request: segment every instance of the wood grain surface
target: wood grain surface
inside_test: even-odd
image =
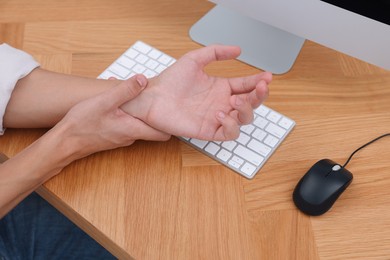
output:
[[[37,191],[120,259],[375,259],[390,259],[390,138],[382,139],[356,154],[347,168],[354,174],[354,181],[329,212],[319,217],[309,217],[296,210],[291,198],[294,187],[303,174],[318,160],[328,158],[342,164],[357,147],[384,133],[390,132],[390,72],[368,64],[307,40],[293,69],[284,75],[275,75],[266,105],[294,119],[298,125],[253,180],[247,180],[191,148],[174,137],[165,143],[140,141],[129,147],[98,153],[73,163]],[[206,1],[150,0],[67,0],[22,0],[10,1],[0,0],[0,40],[30,53],[46,68],[54,71],[92,77],[96,77],[136,40],[141,40],[154,46],[176,58],[200,46],[189,39],[188,29],[214,5]],[[45,133],[45,129],[8,129],[0,139],[0,151],[11,157]],[[227,77],[249,75],[260,71],[239,61],[233,60],[212,64],[206,68],[210,74]]]

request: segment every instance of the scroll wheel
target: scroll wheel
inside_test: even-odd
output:
[[[335,165],[332,167],[332,171],[339,171],[341,168],[341,166],[339,165]]]

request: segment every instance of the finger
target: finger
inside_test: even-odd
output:
[[[268,72],[265,72],[257,74],[246,77],[232,78],[229,79],[229,81],[231,89],[234,94],[245,93],[247,93],[255,89],[256,85],[261,81],[263,81],[267,84],[270,84],[272,80],[272,74]]]
[[[237,46],[213,45],[209,45],[211,46],[204,47],[187,53],[185,56],[186,57],[190,58],[196,61],[203,67],[210,63],[210,62],[237,58],[240,54],[241,51],[239,47]]]
[[[232,110],[236,112],[232,113],[229,113],[230,116],[236,119],[239,125],[243,125],[251,123],[253,119],[253,109],[251,103],[244,100],[242,96],[240,96],[236,95],[231,98],[231,104],[235,110]]]
[[[233,140],[238,138],[239,134],[239,126],[234,118],[231,117],[227,115],[223,112],[218,112],[216,116],[221,125],[217,130],[215,134],[213,139],[217,141]]]
[[[259,106],[268,98],[269,94],[269,90],[268,86],[264,81],[260,81],[256,87],[256,89],[250,93],[249,94],[247,97],[248,102],[250,103],[253,109],[258,107]]]
[[[140,74],[134,76],[129,79],[122,82],[115,87],[111,88],[108,92],[103,98],[108,102],[109,102],[113,105],[111,106],[116,106],[118,107],[123,104],[134,98],[147,86],[148,82],[148,81],[144,75]]]

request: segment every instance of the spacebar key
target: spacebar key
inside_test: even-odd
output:
[[[234,153],[238,155],[248,161],[257,166],[259,166],[262,162],[264,159],[262,156],[248,149],[241,145],[240,145],[235,149]]]

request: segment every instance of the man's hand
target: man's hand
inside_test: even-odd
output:
[[[272,79],[272,74],[267,72],[247,77],[233,78],[222,78],[210,76],[204,72],[204,67],[211,62],[236,58],[240,53],[239,47],[214,45],[189,52],[158,76],[149,80],[149,85],[137,98],[127,103],[123,107],[125,111],[142,120],[153,127],[169,134],[207,140],[226,140],[238,138],[239,132],[239,126],[250,123],[253,119],[253,109],[259,106],[268,96],[268,85]]]
[[[71,140],[70,145],[74,146],[69,148],[80,158],[95,152],[131,145],[136,139],[155,140],[159,141],[168,140],[170,136],[149,126],[142,121],[131,116],[122,110],[121,106],[127,102],[138,96],[147,84],[147,79],[142,75],[136,75],[130,79],[119,83],[118,85],[94,97],[84,100],[73,107],[66,115],[51,131],[64,131],[63,138]]]

